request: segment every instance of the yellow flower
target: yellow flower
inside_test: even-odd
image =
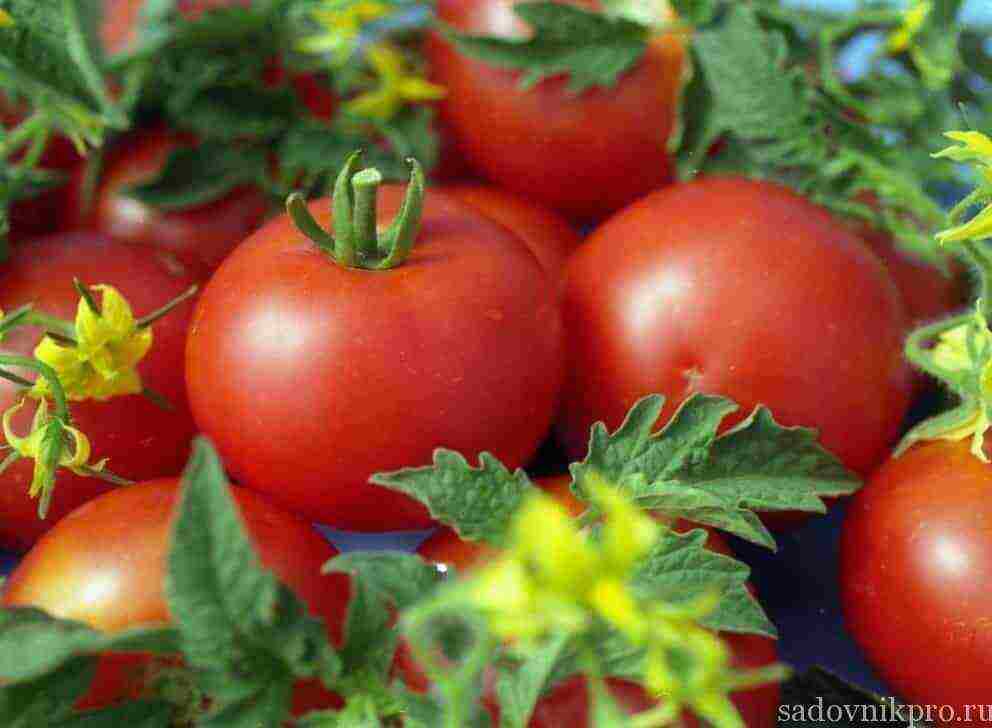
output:
[[[376,0],[330,0],[323,3],[311,12],[310,17],[322,28],[319,32],[305,38],[297,43],[297,49],[304,53],[321,55],[328,54],[332,56],[336,64],[343,64],[348,60],[355,50],[363,28],[368,23],[385,17],[392,11],[387,3]]]
[[[445,91],[443,87],[432,83],[414,73],[400,51],[392,45],[385,43],[378,43],[368,48],[368,60],[378,79],[378,85],[375,89],[361,94],[346,104],[346,109],[354,115],[383,122],[391,120],[408,103],[437,100],[444,97]]]
[[[32,481],[29,492],[31,498],[41,497],[40,511],[43,518],[47,510],[55,477],[55,468],[64,467],[77,474],[87,476],[104,468],[106,460],[88,466],[92,448],[87,437],[79,430],[49,416],[47,400],[41,399],[38,404],[29,433],[23,438],[13,432],[13,418],[24,406],[23,399],[3,413],[2,422],[4,436],[9,447],[22,458],[31,459],[35,462]]]
[[[928,0],[918,0],[904,13],[902,26],[890,34],[887,40],[887,47],[890,53],[898,53],[906,51],[912,46],[915,39],[924,26],[933,9],[932,1]]]
[[[14,25],[14,21],[10,14],[4,10],[0,8],[0,27],[9,27]]]
[[[948,158],[961,163],[973,163],[980,180],[980,188],[952,212],[952,219],[956,220],[965,214],[974,204],[985,203],[986,207],[968,221],[939,233],[936,238],[943,243],[992,238],[992,139],[979,132],[947,132],[946,136],[954,141],[958,142],[960,146],[951,146],[934,155],[935,158]]]
[[[102,294],[100,313],[94,312],[85,300],[80,300],[75,321],[76,344],[63,344],[47,336],[35,347],[35,357],[55,370],[70,400],[105,400],[115,396],[138,394],[143,391],[142,381],[136,367],[148,353],[153,341],[151,327],[139,327],[129,304],[117,290],[110,286],[94,286],[94,290]],[[40,378],[31,390],[32,397],[43,398],[50,394],[47,382]]]

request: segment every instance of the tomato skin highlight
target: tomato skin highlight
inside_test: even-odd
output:
[[[196,421],[215,442],[234,477],[247,486],[262,489],[277,502],[316,521],[347,530],[400,530],[427,527],[431,521],[424,507],[407,497],[366,483],[371,474],[429,463],[435,447],[448,447],[471,458],[486,449],[514,468],[527,462],[551,424],[563,371],[560,314],[555,293],[537,262],[518,238],[441,193],[428,191],[421,233],[409,259],[394,270],[376,272],[342,268],[296,230],[287,215],[271,222],[241,245],[224,263],[203,292],[194,320],[187,351],[187,385]],[[389,221],[398,211],[405,190],[387,185],[380,191],[379,221]],[[311,214],[326,225],[330,206],[327,200],[311,203]]]
[[[154,345],[138,367],[144,383],[171,401],[174,410],[166,411],[139,394],[102,401],[70,402],[73,424],[90,437],[94,459],[109,458],[108,469],[124,478],[139,480],[178,474],[184,466],[195,429],[186,398],[182,369],[185,339],[194,304],[188,301],[154,325]],[[137,317],[150,313],[188,289],[195,281],[168,253],[114,242],[97,235],[81,232],[64,234],[18,246],[0,274],[0,306],[5,312],[32,301],[38,310],[70,321],[74,320],[79,297],[73,286],[74,276],[89,284],[106,283],[117,287],[130,302]],[[26,550],[59,519],[87,501],[114,487],[106,482],[60,470],[48,519],[38,520],[36,501],[27,497],[34,462],[21,460],[0,475],[0,548],[18,551]],[[2,344],[10,353],[29,355],[42,336],[37,329],[23,328],[10,333]],[[0,412],[16,403],[17,385],[0,380]],[[14,419],[15,431],[23,433],[29,429],[32,407],[25,407]]]
[[[158,210],[126,195],[127,188],[155,178],[171,152],[189,143],[184,137],[162,130],[146,130],[124,139],[108,153],[90,210],[86,211],[83,196],[84,172],[81,168],[72,179],[70,215],[75,215],[74,227],[94,230],[127,243],[156,246],[171,251],[188,265],[200,271],[200,279],[206,279],[239,242],[261,225],[271,207],[261,191],[248,187],[239,187],[211,203],[182,210],[166,211]]]
[[[854,497],[844,523],[841,546],[841,577],[842,599],[847,625],[874,667],[909,705],[952,705],[961,717],[966,705],[987,703],[992,676],[992,634],[987,627],[992,616],[992,598],[987,587],[992,576],[992,467],[971,456],[969,442],[938,441],[919,445],[882,466],[862,491]],[[992,725],[992,720],[981,721],[974,715],[976,725]]]
[[[557,686],[540,700],[528,728],[583,728],[588,725],[589,700],[585,680],[581,678],[572,678]],[[481,543],[464,541],[449,529],[441,529],[421,545],[417,552],[428,562],[456,568],[461,574],[483,566],[498,555],[498,550]],[[734,695],[733,700],[749,728],[771,728],[775,727],[780,698],[780,686],[772,684]],[[733,653],[735,666],[744,669],[764,667],[778,662],[775,640],[753,635],[723,634]],[[609,687],[615,699],[630,715],[653,707],[654,703],[640,686],[623,680],[609,680]],[[577,516],[585,509],[566,489],[571,479],[568,475],[539,480],[538,484]],[[411,689],[425,691],[428,686],[428,680],[406,648],[397,654],[397,664]],[[720,534],[708,529],[707,547],[718,553],[733,556],[732,550]],[[498,703],[490,686],[484,699],[491,714],[498,718]],[[693,716],[685,716],[686,726],[701,725]],[[693,528],[692,524],[681,522],[676,527],[681,531]]]
[[[445,187],[442,191],[517,234],[534,254],[545,270],[556,277],[561,276],[567,257],[581,244],[581,237],[569,222],[553,211],[497,187],[481,184],[464,184]]]
[[[577,95],[568,90],[569,79],[560,77],[548,79],[527,90],[520,87],[520,73],[491,66],[462,54],[436,31],[428,39],[426,49],[433,79],[449,91],[438,109],[471,165],[488,178],[530,200],[539,201],[570,216],[585,220],[599,219],[672,180],[672,167],[666,145],[675,124],[675,111],[681,87],[686,53],[683,39],[669,33],[655,37],[643,59],[618,80],[614,88],[593,88]],[[520,35],[528,32],[511,9],[518,0],[438,0],[436,17],[463,32],[480,35]],[[569,3],[595,9],[599,5],[589,0],[573,0]]]
[[[620,213],[597,230],[569,260],[563,305],[567,337],[569,369],[557,431],[564,448],[574,459],[584,455],[590,425],[599,420],[616,429],[631,406],[646,394],[661,393],[668,399],[661,421],[666,421],[689,393],[702,392],[727,396],[742,406],[727,425],[740,420],[758,404],[767,405],[781,424],[819,428],[822,443],[854,471],[865,473],[882,460],[898,435],[913,389],[911,373],[902,356],[902,339],[908,323],[899,294],[880,262],[848,228],[823,210],[779,185],[736,178],[708,178],[658,191]]]
[[[172,522],[181,491],[177,477],[128,486],[104,495],[71,513],[37,543],[7,581],[0,604],[5,607],[34,606],[60,618],[80,621],[100,631],[113,632],[170,622],[163,589]],[[329,640],[340,645],[350,589],[346,575],[320,575],[322,566],[338,552],[303,520],[267,503],[260,496],[241,488],[231,491],[262,564],[288,586],[327,627]],[[149,661],[141,655],[110,655],[101,657],[96,680],[82,707],[101,707],[143,688],[131,680]],[[318,685],[305,683],[298,686],[297,704],[313,703]]]

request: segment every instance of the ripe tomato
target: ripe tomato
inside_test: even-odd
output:
[[[445,192],[516,233],[527,245],[547,271],[557,277],[563,269],[567,257],[581,242],[581,238],[568,221],[548,209],[493,186],[478,184],[463,184],[444,188]]]
[[[151,245],[169,250],[193,268],[201,270],[200,278],[206,278],[241,240],[261,225],[269,209],[269,203],[261,191],[248,187],[239,187],[216,201],[198,207],[174,211],[160,211],[125,195],[127,188],[148,181],[157,175],[171,152],[186,142],[182,137],[165,131],[149,130],[126,138],[107,154],[100,183],[87,212],[83,198],[84,173],[81,169],[73,179],[70,212],[76,215],[74,227],[93,229],[127,243]]]
[[[913,378],[901,355],[907,319],[896,288],[878,260],[855,235],[826,212],[779,185],[736,178],[710,178],[653,193],[607,222],[572,256],[567,269],[563,308],[569,347],[569,371],[558,429],[563,446],[576,458],[584,452],[591,424],[601,419],[614,429],[638,398],[656,392],[668,397],[664,419],[691,393],[703,392],[728,396],[741,404],[740,418],[758,404],[767,405],[781,423],[819,428],[822,442],[849,467],[863,474],[879,463],[897,436],[911,396]]]
[[[524,464],[537,448],[552,419],[561,381],[562,347],[557,299],[538,263],[515,236],[443,194],[428,191],[420,235],[409,259],[394,270],[374,272],[340,267],[295,228],[288,215],[271,222],[235,250],[210,281],[197,308],[187,351],[187,384],[195,419],[216,443],[234,477],[315,521],[350,530],[417,529],[431,524],[426,510],[408,497],[366,483],[373,473],[429,463],[434,448],[444,446],[471,456],[488,449],[512,468]],[[379,220],[388,220],[399,210],[403,189],[386,186],[380,195]],[[311,204],[311,212],[324,224],[331,206],[326,200]]]
[[[75,620],[107,633],[169,622],[170,617],[164,595],[164,577],[174,508],[180,492],[178,479],[162,479],[119,489],[86,504],[69,515],[39,541],[9,578],[0,604],[6,607],[33,605],[59,618]],[[336,551],[304,521],[273,506],[247,490],[234,487],[233,494],[262,564],[288,586],[326,626],[333,643],[340,644],[349,596],[349,583],[344,575],[321,576],[321,566],[336,555]],[[147,657],[110,655],[102,657],[96,681],[81,706],[98,707],[140,692],[141,669],[149,667]],[[313,708],[318,685],[309,682],[298,687],[297,706]],[[337,702],[326,690],[324,707]]]
[[[913,705],[952,705],[962,717],[966,705],[987,703],[992,676],[992,635],[987,628],[992,617],[992,598],[987,587],[992,575],[992,499],[992,467],[969,454],[969,443],[940,441],[916,446],[900,457],[887,462],[853,500],[844,525],[841,550],[842,599],[848,627],[880,674],[904,700]],[[980,721],[977,715],[972,718],[977,725],[992,725],[992,720]]]
[[[94,459],[109,458],[109,470],[123,477],[137,480],[179,474],[187,458],[188,446],[195,430],[187,403],[182,370],[186,334],[193,307],[187,302],[154,325],[154,345],[138,369],[146,385],[170,400],[174,409],[167,412],[141,395],[114,398],[106,402],[88,401],[70,403],[74,425],[86,433],[92,442]],[[193,280],[167,253],[118,243],[87,233],[69,233],[18,246],[0,274],[0,306],[5,312],[32,301],[40,311],[73,321],[79,297],[73,286],[74,276],[89,284],[104,283],[116,286],[131,303],[137,317],[150,313],[192,286]],[[113,487],[104,482],[60,470],[48,518],[42,522],[37,515],[37,502],[28,497],[33,463],[22,459],[0,476],[0,548],[24,550],[63,516],[85,502]],[[41,337],[40,331],[24,328],[10,333],[2,344],[11,353],[30,354]],[[15,403],[17,387],[3,379],[0,383],[0,412]],[[14,421],[18,433],[28,431],[32,409],[26,406]]]
[[[529,728],[558,728],[562,726],[581,728],[588,725],[588,695],[583,678],[573,678],[561,684],[539,701]],[[460,571],[470,571],[490,561],[498,551],[482,544],[463,541],[451,530],[442,529],[424,543],[417,551],[426,560],[436,564],[456,567]],[[778,685],[770,685],[737,694],[733,699],[748,728],[772,728],[776,723],[776,715],[780,700],[780,691]],[[724,634],[733,653],[735,667],[746,669],[766,666],[777,662],[777,650],[774,640],[754,635]],[[649,709],[654,703],[640,686],[624,681],[611,681],[610,687],[615,699],[631,714]],[[568,475],[538,482],[577,516],[584,508],[567,490]],[[427,689],[426,677],[420,672],[408,652],[401,651],[397,661],[408,683],[415,689]],[[709,530],[708,548],[726,555],[732,555],[730,547],[718,533]],[[496,711],[497,702],[490,695],[486,701],[490,711]],[[680,524],[679,529],[691,528],[690,524]],[[689,717],[687,725],[699,725]]]
[[[665,146],[673,129],[685,62],[685,40],[669,32],[654,38],[642,60],[611,88],[594,88],[578,95],[568,91],[568,78],[550,78],[527,90],[520,87],[520,73],[494,67],[463,55],[437,32],[428,39],[427,52],[434,79],[448,89],[439,111],[456,137],[458,145],[478,171],[507,188],[579,219],[599,219],[671,180],[671,163]],[[437,17],[462,32],[480,35],[519,36],[529,32],[511,8],[519,0],[438,0]],[[596,0],[569,0],[570,4],[591,8],[600,7]]]

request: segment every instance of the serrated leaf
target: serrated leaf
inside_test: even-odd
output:
[[[404,609],[432,593],[440,580],[439,572],[416,555],[394,552],[355,552],[337,557],[326,564],[323,573],[344,573],[350,576],[351,594],[345,628],[344,646],[340,650],[343,673],[348,676],[363,675],[363,680],[374,679],[385,683],[392,667],[399,634],[392,627],[397,611]]]
[[[692,601],[708,594],[718,596],[717,608],[702,621],[704,625],[718,631],[768,636],[774,638],[778,633],[760,604],[747,587],[750,568],[737,560],[706,548],[707,535],[705,531],[698,529],[684,534],[665,531],[650,553],[639,564],[633,579],[634,589],[644,597],[654,596],[669,603],[676,604]]]
[[[473,468],[461,454],[449,450],[439,449],[434,452],[433,465],[374,475],[369,482],[409,495],[427,506],[433,518],[455,529],[466,540],[482,540],[498,545],[502,543],[512,518],[523,501],[535,488],[522,468],[511,472],[490,453],[481,453],[479,468]]]
[[[628,491],[640,506],[668,517],[716,527],[774,550],[775,541],[755,512],[788,511],[825,512],[824,498],[854,493],[860,481],[818,443],[815,430],[780,427],[767,409],[760,407],[739,425],[718,438],[717,433],[724,418],[737,409],[736,404],[722,397],[696,394],[686,399],[667,425],[658,434],[652,434],[665,401],[657,395],[644,398],[635,405],[619,429],[611,435],[601,423],[594,426],[587,459],[571,467],[575,493],[584,498],[588,473],[596,473]]]
[[[181,147],[171,152],[164,166],[153,179],[128,189],[126,194],[148,205],[164,210],[180,210],[206,204],[221,198],[236,187],[258,181],[265,174],[267,161],[264,151],[254,148],[242,148],[214,142],[209,142],[193,147]]]
[[[339,675],[340,661],[328,642],[323,623],[308,616],[305,605],[260,564],[231,495],[219,458],[206,440],[199,439],[185,474],[183,492],[172,534],[165,584],[170,613],[175,617],[185,658],[196,674],[201,687],[214,701],[211,712],[201,725],[254,728],[260,725],[279,725],[288,714],[294,681],[318,677],[328,684]]]
[[[644,56],[651,30],[646,26],[622,17],[609,17],[601,13],[554,2],[529,2],[516,4],[513,11],[533,28],[533,36],[526,40],[471,36],[446,28],[445,33],[464,54],[494,65],[523,71],[522,82],[526,88],[547,78],[562,75],[569,77],[569,90],[577,94],[596,86],[607,87],[615,85],[620,77]]]

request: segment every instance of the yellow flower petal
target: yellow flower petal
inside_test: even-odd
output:
[[[4,10],[0,9],[0,27],[9,27],[14,25],[14,21],[12,17],[9,13]]]

